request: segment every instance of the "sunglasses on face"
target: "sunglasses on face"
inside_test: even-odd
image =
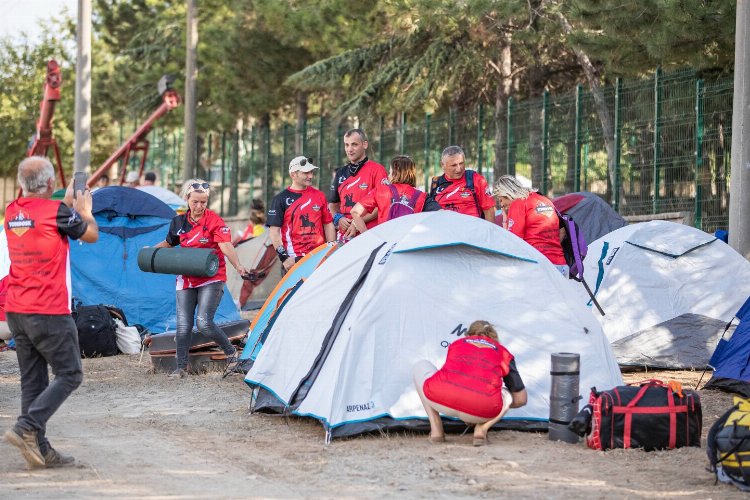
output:
[[[189,186],[194,190],[209,190],[210,186],[210,184],[206,182],[202,182],[204,183],[193,183]]]

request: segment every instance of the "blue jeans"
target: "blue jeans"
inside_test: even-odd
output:
[[[51,315],[14,313],[8,312],[7,321],[16,343],[16,350],[21,376],[21,412],[15,427],[19,432],[36,431],[41,453],[46,454],[49,448],[49,443],[46,438],[46,423],[75,389],[79,387],[83,379],[82,365],[76,324],[70,315]],[[49,383],[48,365],[56,377]]]
[[[215,282],[200,287],[180,290],[176,291],[176,348],[177,368],[187,369],[194,319],[198,331],[218,344],[227,355],[233,354],[235,350],[225,333],[214,323],[214,316],[223,295],[224,282]]]

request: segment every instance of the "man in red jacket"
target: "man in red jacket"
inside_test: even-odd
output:
[[[291,160],[289,167],[289,174],[292,180],[291,185],[272,198],[267,214],[267,224],[269,228],[269,235],[283,266],[282,274],[307,254],[323,243],[335,241],[336,234],[324,193],[312,187],[313,171],[319,168],[304,156],[298,156]]]
[[[358,234],[356,227],[352,223],[351,209],[363,198],[380,184],[388,184],[387,172],[383,166],[367,158],[368,141],[365,132],[361,129],[355,128],[346,132],[344,136],[345,150],[349,163],[335,171],[328,195],[329,207],[334,219],[334,224],[338,230],[338,240],[347,241]],[[377,224],[377,209],[363,218],[368,230]]]
[[[464,150],[458,146],[449,146],[442,151],[441,158],[441,166],[443,170],[443,175],[433,178],[432,186],[428,195],[430,200],[437,202],[443,209],[455,211],[466,215],[479,217],[494,223],[495,219],[495,202],[490,188],[485,178],[477,172],[466,169]]]
[[[48,159],[41,157],[29,157],[18,165],[18,179],[24,195],[9,204],[5,213],[5,224],[10,262],[8,289],[5,308],[9,327],[14,337],[21,378],[21,413],[14,427],[5,432],[4,437],[11,444],[19,448],[30,468],[70,466],[75,462],[73,457],[60,454],[51,446],[45,435],[47,421],[81,383],[83,378],[77,328],[70,311],[71,297],[69,255],[69,238],[92,242],[98,240],[98,227],[92,215],[92,199],[89,191],[76,193],[75,200],[70,187],[63,202],[51,200],[55,185],[55,171]],[[48,366],[56,377],[49,383]]]

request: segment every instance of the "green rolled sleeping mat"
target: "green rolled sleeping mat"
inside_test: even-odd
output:
[[[137,259],[139,268],[145,272],[203,277],[212,277],[217,273],[219,266],[219,259],[212,249],[204,248],[185,248],[181,247],[165,248],[146,247],[139,251]]]

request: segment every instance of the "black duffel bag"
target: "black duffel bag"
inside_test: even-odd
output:
[[[78,305],[72,312],[78,331],[79,345],[82,357],[112,356],[119,353],[116,341],[116,325],[108,308],[103,305]]]
[[[589,404],[581,410],[569,427],[575,432],[585,428],[587,432],[586,441],[590,448],[604,450],[615,448],[642,448],[646,451],[677,448],[687,446],[699,447],[702,427],[702,413],[699,395],[695,391],[684,389],[676,381],[665,384],[658,380],[648,380],[635,385],[619,386],[610,390],[599,392],[592,388]],[[578,419],[585,416],[591,420],[584,425],[574,426]]]

